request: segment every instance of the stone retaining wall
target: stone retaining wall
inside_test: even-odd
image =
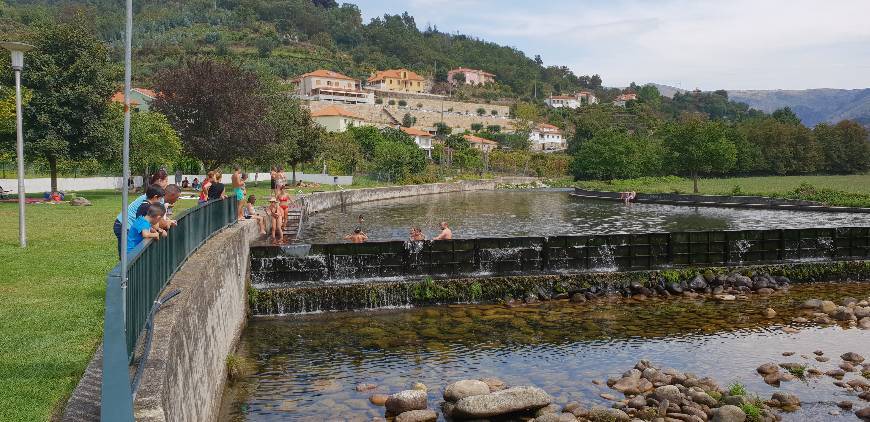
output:
[[[247,300],[246,277],[249,260],[250,242],[258,235],[257,225],[252,221],[242,221],[215,235],[193,254],[172,278],[166,290],[180,289],[181,293],[166,304],[155,316],[152,348],[134,404],[136,421],[209,421],[217,418],[226,376],[226,358],[233,350],[247,319]]]

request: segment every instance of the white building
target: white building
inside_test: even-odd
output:
[[[314,121],[325,128],[328,132],[344,132],[350,127],[360,126],[366,123],[364,119],[338,106],[330,105],[330,106],[311,112],[311,116]]]
[[[580,91],[572,95],[557,95],[548,97],[544,102],[549,106],[555,108],[560,108],[564,107],[566,108],[575,109],[585,105],[597,104],[598,100],[594,93],[587,91]]]
[[[555,151],[564,150],[567,148],[567,144],[563,137],[561,132],[558,127],[549,124],[541,123],[531,130],[529,137],[532,150],[539,151]]]
[[[302,99],[317,101],[328,101],[347,104],[374,104],[374,94],[361,90],[359,81],[337,72],[322,69],[301,75],[290,82],[294,84],[296,91],[296,96]]]
[[[415,143],[420,149],[424,150],[428,158],[432,158],[432,151],[433,147],[432,143],[433,135],[426,131],[414,128],[410,128],[402,127],[401,130],[410,136],[414,138]]]

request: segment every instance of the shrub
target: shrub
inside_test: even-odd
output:
[[[746,414],[746,420],[752,422],[761,422],[761,412],[760,408],[753,403],[745,403],[740,406],[741,410]]]
[[[729,385],[728,390],[730,396],[743,396],[747,395],[747,391],[744,386],[740,383],[736,381]]]
[[[421,103],[417,103],[416,106],[418,109],[422,109],[423,108],[423,104]]]
[[[499,114],[497,110],[493,109],[492,111],[491,109],[491,115],[496,116]]]
[[[395,105],[396,103],[396,101],[391,99],[391,100],[388,101],[388,105]]]
[[[470,126],[472,130],[473,131],[478,132],[482,130],[483,128],[483,124],[479,123],[474,123]]]
[[[398,104],[400,107],[404,107],[407,106],[407,102],[404,100],[400,100],[399,99]]]
[[[375,100],[375,104],[383,104],[383,99],[381,98],[376,98]]]
[[[501,132],[501,126],[499,125],[488,125],[486,128],[487,131],[493,133],[497,133]]]
[[[476,111],[479,116],[482,116],[486,114],[486,110],[485,109],[481,107],[482,108],[478,108]]]

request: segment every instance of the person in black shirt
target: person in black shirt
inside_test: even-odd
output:
[[[221,199],[225,197],[224,192],[224,184],[221,183],[221,172],[215,172],[214,181],[211,185],[208,190],[208,199],[209,201],[217,199]]]

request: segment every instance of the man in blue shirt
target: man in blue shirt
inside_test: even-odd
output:
[[[162,199],[165,195],[164,189],[157,185],[150,185],[145,194],[138,197],[129,204],[127,209],[128,223],[132,228],[132,224],[136,218],[136,213],[141,205],[150,198],[158,197]],[[114,221],[113,230],[117,240],[119,260],[121,253],[121,247],[122,215],[120,212]]]
[[[151,238],[158,239],[161,235],[165,236],[166,232],[156,227],[157,223],[162,219],[165,214],[165,209],[163,205],[158,203],[153,203],[150,206],[146,215],[137,217],[133,222],[128,232],[127,241],[127,253],[131,252],[139,244],[146,238]]]

